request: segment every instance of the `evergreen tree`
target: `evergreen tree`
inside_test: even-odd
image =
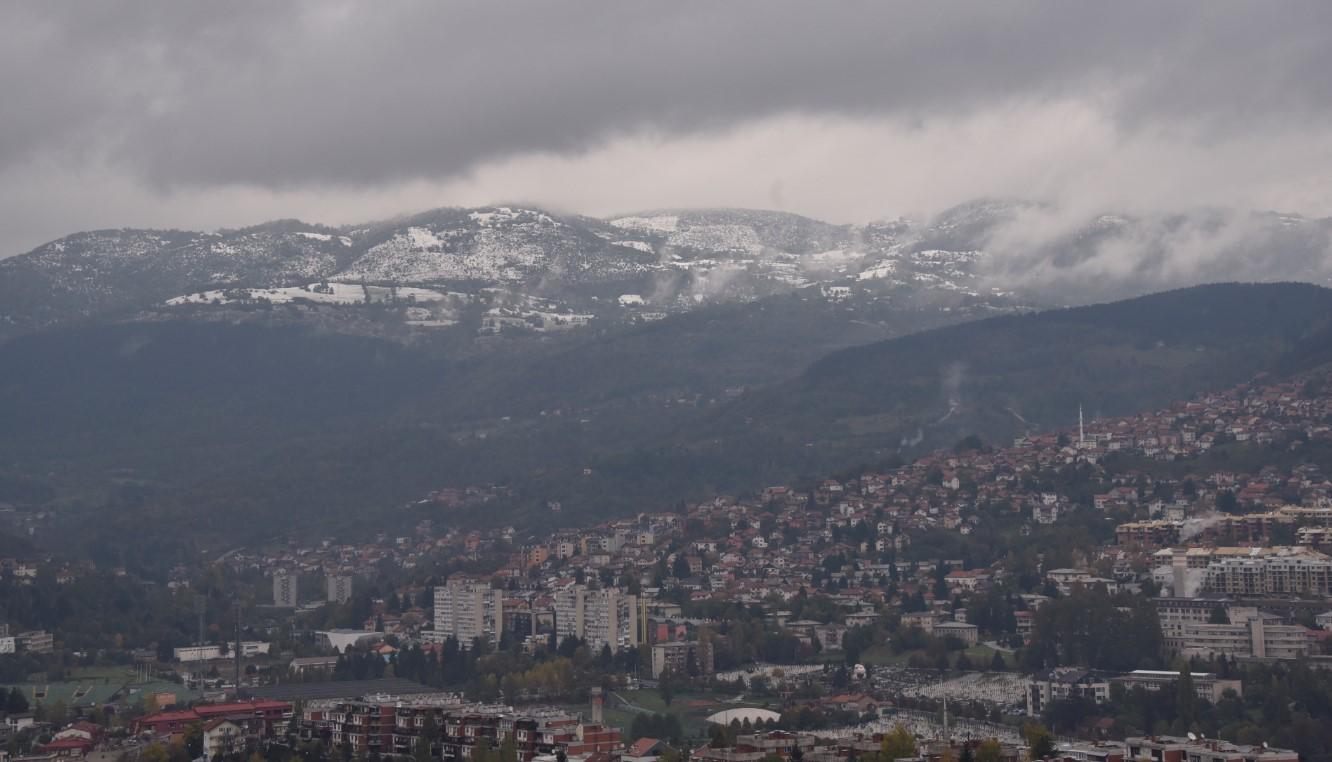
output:
[[[1193,724],[1196,718],[1196,706],[1197,700],[1190,666],[1186,663],[1181,666],[1176,686],[1175,709],[1177,723],[1182,731],[1187,731]]]
[[[518,762],[518,753],[515,740],[512,733],[506,733],[500,747],[499,754],[499,762]]]
[[[674,695],[674,677],[673,672],[668,666],[660,675],[658,683],[658,689],[663,701],[667,706],[671,705]]]
[[[18,687],[13,687],[9,692],[5,704],[5,711],[12,714],[19,714],[26,713],[29,708],[29,703],[26,698]]]

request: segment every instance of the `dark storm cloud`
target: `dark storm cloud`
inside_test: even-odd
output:
[[[0,170],[37,159],[77,162],[93,158],[161,187],[237,184],[275,188],[366,185],[458,175],[488,160],[535,151],[566,153],[592,149],[612,137],[645,131],[673,136],[724,128],[753,119],[789,114],[922,119],[1009,104],[1037,104],[1073,98],[1097,103],[1121,129],[1195,130],[1201,139],[1327,119],[1332,97],[1332,6],[1325,2],[1269,4],[1183,3],[572,3],[182,3],[7,4],[0,12],[0,87],[6,117],[0,135]]]

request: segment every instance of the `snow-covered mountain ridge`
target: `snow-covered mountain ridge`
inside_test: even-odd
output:
[[[1059,235],[1029,243],[1013,240],[1038,205],[989,201],[958,206],[923,224],[903,219],[859,225],[837,225],[783,212],[736,209],[658,210],[601,220],[513,206],[437,210],[388,221],[334,228],[289,220],[217,233],[126,229],[77,233],[0,262],[0,335],[22,333],[74,320],[155,310],[223,310],[269,302],[291,307],[377,303],[413,307],[408,324],[433,328],[458,325],[462,303],[482,313],[512,316],[516,304],[542,304],[517,314],[530,317],[486,322],[486,331],[579,326],[598,320],[647,320],[717,302],[749,300],[800,289],[853,304],[866,300],[938,305],[942,309],[990,311],[1012,308],[1014,283],[1105,273],[1108,257],[1131,245],[1142,259],[1115,276],[1127,291],[1158,276],[1151,266],[1183,241],[1195,244],[1198,234],[1233,223],[1204,217],[1144,221],[1102,214]],[[1223,242],[1237,251],[1216,274],[1200,274],[1200,281],[1243,276],[1247,247],[1297,249],[1295,279],[1324,281],[1331,226],[1326,221],[1271,215],[1250,217],[1240,236],[1229,230]],[[466,295],[468,299],[405,299],[411,289]],[[355,300],[370,287],[387,296]]]

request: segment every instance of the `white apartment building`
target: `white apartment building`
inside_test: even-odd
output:
[[[329,575],[326,580],[326,600],[332,603],[343,604],[351,600],[353,588],[352,577],[345,575]]]
[[[1150,691],[1174,690],[1180,678],[1180,673],[1176,671],[1146,670],[1135,670],[1127,674],[1111,678],[1110,684],[1120,684],[1130,690],[1140,687]],[[1196,697],[1214,703],[1218,702],[1227,690],[1232,690],[1238,695],[1243,696],[1242,681],[1233,679],[1222,679],[1211,673],[1200,672],[1191,674],[1191,679]]]
[[[1218,608],[1224,609],[1232,622],[1258,615],[1257,609],[1250,607],[1234,607],[1228,599],[1218,596],[1192,598],[1188,597],[1162,597],[1154,600],[1165,650],[1174,653],[1179,652],[1185,646],[1185,626],[1208,623],[1213,611]]]
[[[180,662],[202,661],[225,658],[234,656],[234,652],[229,649],[224,653],[222,644],[204,644],[173,648],[173,657]],[[269,653],[271,644],[264,641],[241,641],[241,656],[247,658]]]
[[[1232,614],[1232,624],[1205,624],[1189,623],[1185,625],[1180,653],[1185,656],[1213,657],[1219,655],[1236,658],[1293,659],[1310,652],[1310,640],[1306,630],[1303,626],[1278,624],[1280,618],[1259,614],[1235,622]]]
[[[503,627],[503,591],[493,588],[486,582],[462,578],[455,578],[434,589],[435,617],[434,627],[436,638],[454,637],[462,648],[470,648],[475,639],[482,638],[498,644]]]
[[[273,576],[273,588],[274,606],[285,608],[296,608],[298,604],[298,584],[297,577],[283,572],[279,572]]]
[[[1232,596],[1253,596],[1281,594],[1332,596],[1332,558],[1313,550],[1292,548],[1280,553],[1255,553],[1248,557],[1234,557],[1214,561],[1208,565],[1204,585],[1207,590]]]
[[[627,648],[636,648],[639,642],[637,598],[614,588],[590,591],[585,585],[570,584],[554,594],[556,636],[559,641],[571,636],[584,640],[594,653],[609,645],[614,653]]]

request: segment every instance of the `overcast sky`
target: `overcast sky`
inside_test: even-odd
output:
[[[660,207],[720,205],[779,208],[840,222],[930,213],[979,196],[1023,197],[1079,208],[1131,212],[1215,205],[1332,215],[1332,3],[1038,3],[534,2],[163,2],[4,3],[0,15],[0,255],[14,254],[78,229],[127,226],[214,228],[292,217],[338,225],[437,206],[519,201],[597,215]]]

